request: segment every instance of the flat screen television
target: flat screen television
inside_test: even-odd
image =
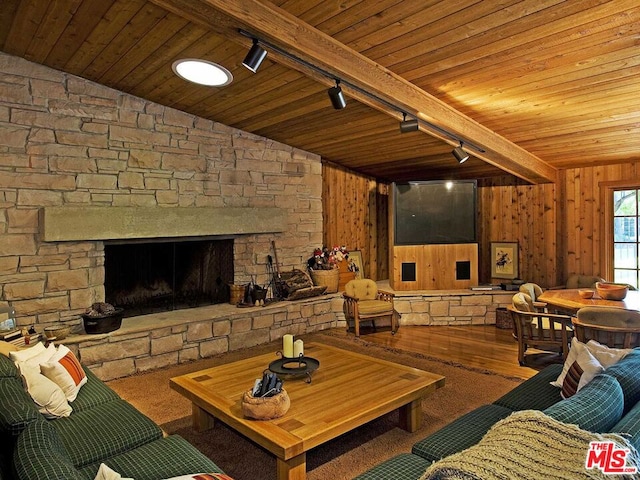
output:
[[[420,181],[404,183],[397,183],[393,184],[394,212],[394,245],[453,244],[476,243],[476,210],[477,182],[473,180],[461,180],[459,181]]]

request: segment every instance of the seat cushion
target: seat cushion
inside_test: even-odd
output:
[[[640,451],[640,401],[627,413],[622,417],[618,423],[611,428],[611,432],[619,433],[625,435],[638,451]]]
[[[41,419],[27,426],[17,440],[13,458],[17,480],[30,480],[34,479],[45,480],[63,479],[68,480],[85,480],[76,470],[71,459],[68,455],[61,439],[51,422]]]
[[[605,370],[605,373],[612,376],[617,379],[621,386],[624,396],[624,414],[633,408],[640,400],[640,381],[638,381],[638,372],[640,372],[640,348],[635,348],[632,352],[628,354],[622,359]]]
[[[358,314],[361,316],[377,315],[386,314],[393,314],[393,305],[389,302],[381,300],[360,300],[358,303]]]
[[[429,461],[436,461],[446,456],[463,450],[477,443],[496,422],[510,415],[514,411],[499,405],[489,404],[480,407],[466,414],[415,444],[412,449],[412,453],[420,456]]]
[[[535,375],[513,389],[501,397],[493,403],[510,409],[514,411],[533,409],[534,410],[543,410],[562,400],[560,393],[561,389],[549,383],[556,380],[562,369],[562,364],[554,364],[546,367]]]
[[[417,455],[405,453],[391,458],[379,464],[357,477],[353,480],[387,480],[392,479],[417,480],[423,475],[425,470],[433,463]]]
[[[55,419],[52,423],[58,432],[74,465],[79,467],[106,459],[162,437],[162,430],[151,420],[125,401],[119,399],[78,412],[74,412],[71,417]]]
[[[88,368],[84,368],[87,380],[86,384],[80,389],[76,398],[71,404],[74,412],[79,412],[120,398],[119,395],[102,381],[92,372]]]
[[[561,422],[578,425],[581,429],[596,433],[608,432],[622,417],[624,398],[621,386],[614,377],[606,374],[599,374],[589,383],[577,393],[567,399],[553,405],[544,411],[547,415]]]
[[[171,478],[183,475],[198,473],[224,473],[217,465],[179,435],[172,435],[146,444],[111,458],[104,462],[108,467],[117,472],[123,477],[132,478],[136,480],[154,480]],[[90,479],[94,478],[100,466],[100,462],[79,469],[84,477]]]

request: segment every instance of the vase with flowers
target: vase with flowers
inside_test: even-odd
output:
[[[325,293],[335,293],[346,284],[349,279],[344,278],[345,271],[348,276],[354,277],[353,272],[349,272],[348,261],[349,252],[345,246],[340,246],[336,245],[332,248],[325,247],[314,249],[313,256],[308,259],[307,264],[310,275],[315,285],[327,286]]]

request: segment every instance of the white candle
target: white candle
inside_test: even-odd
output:
[[[299,339],[295,341],[293,347],[293,354],[295,358],[298,358],[304,354],[303,341]]]
[[[293,346],[294,342],[293,339],[293,335],[289,334],[285,334],[283,337],[283,356],[288,358],[292,358],[294,356],[293,353]]]

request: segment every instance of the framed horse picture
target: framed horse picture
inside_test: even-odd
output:
[[[518,242],[491,242],[491,277],[496,278],[513,279],[518,277]]]

